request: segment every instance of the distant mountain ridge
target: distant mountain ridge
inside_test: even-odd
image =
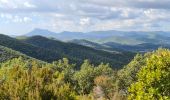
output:
[[[83,33],[84,32],[69,32],[67,31],[59,33],[52,32],[47,30],[40,29],[36,29],[24,35],[25,36],[31,36],[40,35],[46,37],[50,37],[54,38],[58,40],[64,41],[68,41],[78,39],[82,39],[87,40],[98,43],[102,44],[105,43],[109,42],[113,42],[121,44],[130,45],[135,45],[145,43],[149,43],[156,44],[154,43],[165,44],[170,44],[170,32],[158,31],[147,31],[149,32],[141,31],[118,31],[114,30],[104,31],[95,31]]]
[[[28,33],[23,36],[34,36],[39,35],[47,37],[47,36],[52,37],[53,37],[57,34],[54,32],[52,32],[45,29],[41,29],[37,28]]]

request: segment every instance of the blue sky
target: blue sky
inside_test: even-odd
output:
[[[112,30],[120,30],[127,31],[125,30],[156,31],[154,30],[170,31],[170,0],[0,0],[0,33],[12,35],[19,35],[27,33],[35,28],[39,28],[46,29],[56,32],[67,31],[78,31],[85,32],[89,31]]]

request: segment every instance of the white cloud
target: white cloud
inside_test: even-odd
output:
[[[90,18],[83,18],[81,19],[80,20],[80,25],[83,25],[81,26],[85,25],[89,25],[90,23]]]
[[[22,23],[23,21],[23,19],[18,16],[14,16],[12,20],[13,22],[18,23]]]
[[[92,29],[95,29],[96,31],[101,30],[121,30],[119,29],[124,30],[125,30],[132,27],[136,22],[134,20],[128,19],[126,20],[114,20],[102,21],[98,23],[93,26],[92,25]]]
[[[25,16],[15,15],[4,13],[0,13],[0,19],[6,23],[6,22],[11,23],[24,23],[22,22],[26,23],[30,22],[33,20],[29,17]]]
[[[14,17],[10,14],[8,14],[0,13],[0,17],[2,18],[11,19]]]
[[[6,0],[0,0],[0,3],[8,3],[10,1]]]
[[[32,21],[32,19],[28,17],[24,17],[23,20],[24,22],[28,22]]]
[[[58,18],[61,18],[66,16],[64,14],[56,13],[53,15]]]
[[[31,8],[36,8],[36,6],[28,2],[24,2],[24,4],[22,4],[26,7]]]

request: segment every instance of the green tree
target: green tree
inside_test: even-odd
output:
[[[80,91],[78,92],[81,94],[87,94],[91,91],[89,90],[92,90],[93,86],[93,80],[95,76],[94,70],[94,66],[90,64],[91,63],[87,60],[85,60],[81,67],[81,70],[76,72],[74,76],[75,80],[78,82],[78,86]]]
[[[137,74],[141,68],[141,67],[147,63],[145,63],[146,57],[147,55],[144,56],[140,54],[137,54],[131,62],[122,69],[118,71],[117,76],[118,74],[117,83],[119,92],[120,91],[127,95],[128,93],[128,87],[133,83],[137,81]]]
[[[169,100],[170,98],[170,51],[166,49],[159,49],[151,54],[150,57],[148,57],[146,61],[146,65],[142,67],[138,74],[137,75],[137,82],[133,83],[130,87],[129,89],[129,93],[130,93],[128,97],[129,100]]]
[[[64,79],[66,83],[67,82],[74,84],[73,80],[73,76],[75,72],[75,71],[74,67],[75,69],[75,64],[69,64],[69,60],[66,58],[61,59],[63,60],[59,60],[52,63],[53,68],[52,66],[52,68],[56,71],[58,71],[64,75]]]
[[[79,89],[77,90],[81,90],[78,92],[81,94],[88,94],[92,91],[94,86],[95,86],[94,81],[94,80],[97,76],[106,75],[111,76],[113,73],[113,71],[108,64],[103,64],[102,62],[99,66],[95,66],[91,64],[90,63],[88,60],[85,60],[81,67],[80,71],[77,71],[74,75],[74,79],[77,81]]]

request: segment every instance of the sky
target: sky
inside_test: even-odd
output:
[[[51,31],[58,32],[66,31],[79,32],[100,31],[107,30],[136,31],[170,31],[170,0],[0,0],[0,33],[12,35],[19,35],[27,33],[36,28],[47,29]]]

